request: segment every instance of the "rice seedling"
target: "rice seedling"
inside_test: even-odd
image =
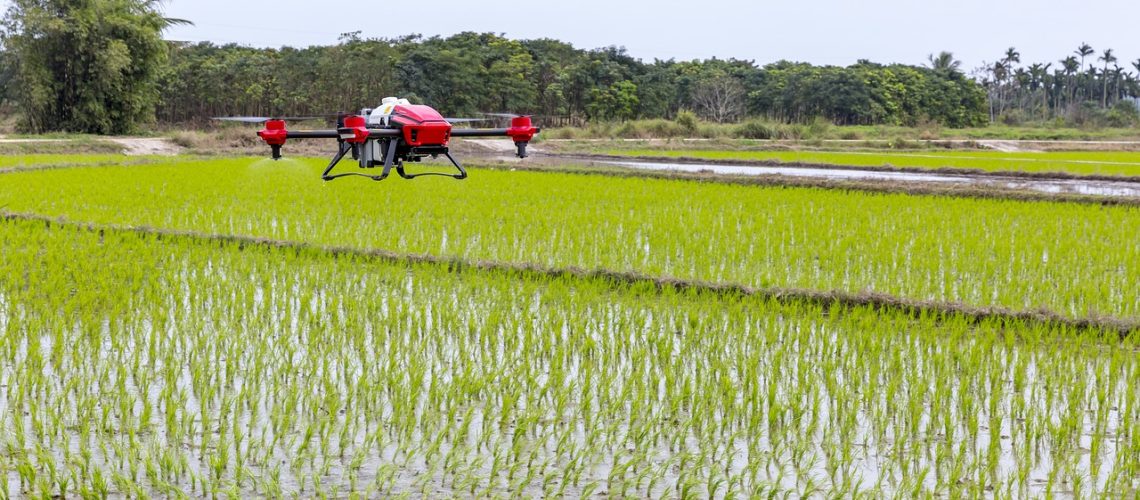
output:
[[[70,166],[116,165],[127,164],[139,164],[159,161],[167,158],[156,156],[127,156],[120,154],[28,154],[26,155],[0,155],[0,171],[36,168]]]
[[[652,179],[622,179],[551,173],[482,171],[467,182],[447,185],[411,182],[394,189],[361,182],[321,184],[314,175],[318,162],[281,164],[218,159],[126,168],[89,168],[0,175],[0,195],[10,212],[26,212],[100,224],[156,227],[228,235],[242,235],[312,244],[546,266],[596,268],[748,286],[884,294],[909,300],[1002,307],[1018,311],[1047,310],[1066,317],[1136,319],[1140,314],[1140,246],[1134,235],[1140,228],[1140,208],[854,192],[813,188],[735,186]]]
[[[0,222],[0,417],[3,440],[0,462],[5,495],[16,496],[468,496],[739,496],[748,495],[911,496],[1056,495],[1127,496],[1136,492],[1140,457],[1140,355],[1134,340],[1105,332],[995,318],[977,322],[952,314],[902,314],[866,307],[847,308],[567,276],[525,279],[495,271],[453,272],[442,265],[394,263],[348,254],[165,236],[145,232],[10,220]]]

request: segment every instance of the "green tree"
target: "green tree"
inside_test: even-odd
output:
[[[1116,62],[1117,58],[1114,54],[1114,50],[1110,48],[1105,50],[1098,60],[1103,61],[1104,67],[1102,74],[1103,83],[1102,102],[1102,107],[1107,108],[1108,106],[1108,83],[1110,79],[1109,65]]]
[[[1083,68],[1084,66],[1084,62],[1086,57],[1094,54],[1095,52],[1093,48],[1088,44],[1083,42],[1074,53],[1076,55],[1080,57],[1080,67]]]
[[[637,85],[627,80],[622,80],[611,85],[607,88],[594,88],[591,92],[591,101],[587,108],[590,115],[595,118],[606,120],[627,120],[633,118],[636,114],[639,102]]]
[[[4,18],[2,38],[5,48],[11,53],[17,68],[17,100],[23,115],[23,127],[31,131],[71,131],[104,134],[128,133],[153,120],[159,97],[157,82],[165,61],[167,48],[160,34],[166,27],[186,21],[162,17],[159,0],[14,0]]]
[[[946,74],[960,71],[961,62],[955,59],[953,53],[946,51],[942,51],[936,56],[932,54],[928,55],[928,60],[930,64],[930,68],[937,72]]]
[[[1066,77],[1066,81],[1069,88],[1069,102],[1071,103],[1075,101],[1076,97],[1076,87],[1074,78],[1080,70],[1081,64],[1074,56],[1069,56],[1059,62],[1063,67],[1063,72]]]
[[[1088,56],[1093,55],[1095,51],[1092,46],[1086,43],[1082,42],[1080,46],[1074,52],[1075,55],[1080,57],[1080,64],[1079,66],[1083,71],[1085,60]],[[1080,97],[1083,101],[1088,95],[1081,92]],[[1083,89],[1084,85],[1082,83],[1077,85]],[[1091,66],[1090,71],[1091,73]]]

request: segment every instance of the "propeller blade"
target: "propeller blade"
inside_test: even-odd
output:
[[[444,119],[450,123],[461,123],[484,122],[491,120],[487,118],[446,118]]]
[[[219,121],[224,121],[246,123],[251,123],[258,124],[263,123],[271,119],[270,118],[264,117],[238,117],[212,117],[212,120]]]
[[[492,116],[506,118],[515,118],[523,116],[532,116],[530,115],[522,115],[510,113],[479,113],[488,116]]]
[[[265,117],[243,116],[235,116],[231,117],[212,117],[213,120],[256,124],[260,124],[272,120],[303,121],[325,119],[325,116],[295,117]]]

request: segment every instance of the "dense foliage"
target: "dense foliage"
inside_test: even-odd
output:
[[[186,122],[224,114],[306,114],[354,110],[374,103],[384,95],[396,94],[432,104],[449,116],[469,115],[483,111],[535,112],[554,124],[641,118],[673,118],[680,110],[690,109],[709,120],[732,121],[748,115],[802,122],[821,117],[839,124],[913,124],[927,120],[953,127],[983,125],[987,115],[984,89],[959,72],[902,65],[885,66],[863,61],[847,68],[782,62],[760,67],[750,61],[726,60],[642,62],[616,47],[585,51],[556,40],[512,40],[493,34],[463,33],[446,38],[363,39],[354,34],[345,35],[338,46],[270,49],[204,43],[194,45],[176,44],[172,49],[171,66],[163,81],[163,99],[159,116],[163,121]]]
[[[1050,63],[1016,67],[1021,56],[1011,47],[999,62],[985,65],[968,78],[949,52],[930,57],[929,66],[883,65],[863,60],[846,68],[781,61],[762,66],[746,60],[641,61],[615,46],[587,51],[553,39],[513,40],[497,34],[467,32],[448,37],[362,38],[359,33],[345,34],[335,46],[264,48],[162,41],[162,29],[179,20],[163,18],[157,0],[16,0],[2,22],[4,50],[0,54],[0,94],[18,105],[26,129],[37,132],[62,130],[98,133],[125,133],[154,120],[180,124],[203,121],[218,115],[302,115],[354,111],[374,104],[385,95],[398,95],[429,104],[454,117],[498,110],[536,114],[544,126],[678,117],[686,109],[711,122],[735,122],[750,116],[801,124],[822,119],[840,125],[913,125],[929,123],[953,127],[980,126],[997,119],[1009,123],[1058,117],[1072,124],[1130,126],[1140,120],[1134,105],[1140,92],[1140,79],[1116,63],[1120,58],[1110,49],[1098,54],[1084,44],[1050,73]],[[1140,60],[1129,63],[1140,71]]]
[[[23,117],[25,128],[37,132],[61,130],[104,134],[129,132],[139,124],[152,121],[159,98],[157,79],[165,63],[168,50],[160,32],[172,21],[161,16],[157,0],[14,0],[4,19],[3,34],[5,66],[14,65],[17,85],[9,85],[7,76],[0,78],[5,90],[14,96]]]

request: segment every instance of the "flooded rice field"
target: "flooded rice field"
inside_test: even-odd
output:
[[[1122,181],[1066,179],[1039,179],[990,175],[957,175],[942,173],[926,173],[852,169],[848,168],[784,167],[749,165],[738,165],[612,160],[591,160],[599,164],[616,166],[641,170],[764,176],[784,176],[836,180],[877,180],[902,183],[938,183],[980,186],[1058,194],[1072,194],[1123,197],[1140,197],[1140,181]]]

